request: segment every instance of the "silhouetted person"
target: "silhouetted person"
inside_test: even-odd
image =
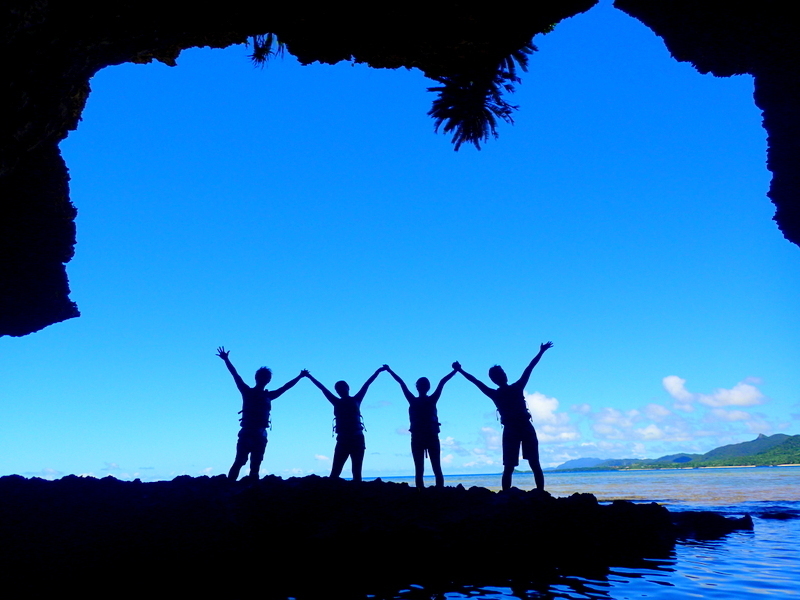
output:
[[[409,411],[412,455],[415,467],[415,483],[417,488],[423,488],[424,460],[426,453],[430,460],[435,477],[436,487],[444,487],[444,480],[441,465],[441,455],[439,438],[440,426],[437,413],[437,404],[444,386],[456,373],[455,369],[441,379],[433,394],[427,395],[431,387],[430,381],[425,377],[417,379],[416,386],[419,396],[413,395],[405,383],[388,365],[384,365],[385,370],[398,382],[409,404]]]
[[[228,474],[229,480],[235,481],[238,477],[241,469],[250,457],[250,478],[257,480],[261,463],[263,459],[267,442],[266,430],[270,423],[271,401],[277,398],[296,384],[307,373],[304,369],[299,375],[277,390],[269,391],[265,388],[271,380],[272,374],[270,369],[262,367],[255,372],[255,387],[247,386],[229,359],[229,351],[219,346],[217,354],[225,363],[232,376],[242,396],[241,427],[238,437],[235,460]]]
[[[339,396],[332,393],[322,384],[310,374],[305,374],[323,393],[333,406],[334,410],[335,424],[334,431],[338,434],[332,464],[331,477],[339,477],[348,457],[351,459],[353,481],[360,482],[365,448],[364,427],[360,410],[360,406],[369,387],[384,367],[380,367],[368,379],[354,396],[351,396],[348,384],[344,381],[337,381],[334,387]]]
[[[510,489],[514,469],[519,463],[519,451],[521,445],[523,458],[527,459],[533,472],[537,490],[544,490],[544,476],[539,462],[538,441],[524,397],[524,389],[534,368],[546,350],[552,347],[552,342],[542,343],[539,352],[526,368],[518,381],[509,385],[507,375],[498,364],[489,369],[489,377],[499,388],[492,389],[462,369],[458,362],[453,363],[453,368],[460,372],[494,402],[499,412],[503,429],[502,445],[504,469],[502,479],[502,490]]]

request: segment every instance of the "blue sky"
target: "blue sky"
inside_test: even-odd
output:
[[[547,339],[556,344],[535,370],[527,391],[546,467],[580,456],[626,457],[697,451],[777,432],[800,434],[799,249],[785,241],[771,220],[763,131],[750,77],[715,78],[671,59],[659,37],[606,3],[534,40],[538,48],[512,102],[520,105],[515,126],[501,126],[499,140],[455,153],[446,137],[432,133],[430,81],[414,70],[387,71],[349,64],[300,66],[288,55],[259,70],[250,64],[245,47],[186,50],[173,69],[160,64],[117,66],[98,73],[79,129],[60,145],[70,169],[72,198],[79,211],[77,252],[68,269],[73,294],[83,316],[23,338],[0,338],[0,473],[53,476],[75,472],[152,479],[226,472],[233,458],[241,398],[214,349],[224,344],[246,381],[261,364],[272,367],[276,386],[307,368],[327,386],[343,378],[355,388],[385,361],[411,384],[418,376],[443,377],[454,359],[481,379],[498,362],[515,378]],[[304,380],[274,404],[264,471],[281,475],[328,472],[333,448],[331,406]],[[491,402],[460,376],[448,383],[439,405],[445,470],[452,473],[500,471],[499,425]],[[367,441],[365,475],[405,474],[412,471],[406,404],[395,381],[382,374],[363,402]]]

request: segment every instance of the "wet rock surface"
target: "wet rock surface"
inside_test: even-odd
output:
[[[192,478],[184,475],[172,481],[147,483],[70,476],[56,481],[11,476],[0,478],[0,566],[6,577],[37,580],[42,585],[92,580],[124,572],[142,574],[171,573],[170,583],[184,590],[228,589],[248,573],[262,582],[264,596],[317,596],[323,592],[351,590],[352,594],[411,583],[533,581],[554,572],[595,570],[635,563],[645,558],[668,558],[678,538],[713,539],[737,529],[752,528],[752,520],[732,519],[710,512],[671,514],[664,506],[617,501],[602,506],[590,493],[556,499],[544,493],[515,490],[498,494],[478,487],[418,490],[405,484],[377,481],[357,483],[314,476],[284,480],[272,475],[256,483],[241,481],[231,485],[224,476]]]

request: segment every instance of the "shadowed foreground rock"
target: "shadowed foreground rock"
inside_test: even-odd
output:
[[[360,484],[314,476],[285,480],[271,476],[254,485],[229,483],[224,477],[179,477],[170,482],[144,483],[70,476],[54,482],[11,476],[0,478],[0,565],[4,580],[14,579],[62,589],[87,582],[146,582],[143,588],[165,577],[178,590],[226,590],[234,596],[243,579],[259,581],[261,597],[317,596],[335,591],[339,597],[415,583],[484,582],[535,581],[557,572],[596,570],[637,563],[642,558],[668,558],[676,540],[684,534],[708,540],[736,529],[753,528],[751,519],[730,520],[713,513],[691,513],[676,525],[676,515],[655,504],[637,504],[621,501],[602,506],[589,493],[558,499],[534,492],[493,493],[483,488],[416,489],[404,484],[377,481]]]

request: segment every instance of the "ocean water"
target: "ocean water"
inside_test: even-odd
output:
[[[586,576],[565,575],[544,583],[535,589],[516,589],[476,585],[434,590],[415,585],[397,591],[391,598],[407,600],[429,600],[490,598],[499,600],[515,598],[546,599],[651,599],[706,598],[754,600],[800,598],[800,467],[764,467],[760,468],[739,468],[546,474],[546,487],[553,496],[567,496],[577,492],[593,493],[601,501],[624,499],[639,502],[658,502],[673,510],[713,510],[732,516],[752,515],[755,530],[736,532],[713,542],[679,542],[669,559],[647,560],[637,567],[612,567],[608,572]],[[499,490],[500,475],[446,476],[446,485],[480,486]],[[514,484],[523,489],[532,489],[532,475],[515,475]],[[395,481],[413,482],[413,478],[391,478]]]

